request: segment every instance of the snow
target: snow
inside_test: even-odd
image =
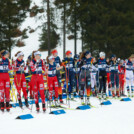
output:
[[[26,108],[23,112],[20,108],[14,108],[11,110],[11,114],[9,113],[3,113],[5,114],[0,113],[0,120],[1,118],[0,127],[1,133],[6,134],[25,134],[23,133],[28,134],[30,133],[35,134],[39,133],[40,134],[83,134],[90,134],[88,133],[97,134],[131,134],[134,132],[133,125],[134,120],[133,116],[134,110],[134,106],[133,108],[134,103],[133,101],[127,102],[122,102],[118,100],[112,99],[111,98],[112,105],[106,106],[100,106],[99,103],[98,99],[92,97],[90,102],[98,108],[92,108],[88,110],[66,110],[66,114],[60,115],[50,115],[49,112],[50,112],[48,107],[46,114],[42,112],[38,114],[37,114],[35,110],[35,106],[31,113],[31,111],[27,109]],[[15,120],[15,118],[19,115],[29,114],[28,113],[32,114],[35,118],[28,120]],[[80,101],[81,100],[77,99],[77,102],[71,102],[71,107],[75,108],[76,107],[80,105]]]

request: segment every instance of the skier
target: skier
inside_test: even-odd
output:
[[[89,106],[90,104],[90,100],[89,102],[90,97],[91,85],[91,78],[90,74],[92,61],[91,53],[88,51],[84,52],[81,54],[80,61],[81,59],[80,64],[79,66],[81,67],[80,78],[80,88],[81,86],[80,92],[81,100],[82,104],[84,104],[83,100],[84,101],[83,95],[84,97],[84,87],[86,90],[85,89],[86,95],[87,96],[86,99],[86,102]]]
[[[12,69],[12,65],[11,67],[8,57],[9,59],[9,52],[6,50],[2,50],[0,53],[0,96],[1,108],[2,112],[4,112],[5,106],[4,100],[5,101],[6,99],[6,109],[9,113],[10,109],[10,103],[9,105],[10,99],[10,79],[8,71]]]
[[[75,87],[77,94],[79,91],[79,79],[80,69],[79,65],[80,61],[79,62],[80,58],[78,54],[74,55],[74,66],[73,64],[74,68],[73,71],[74,69],[75,79]]]
[[[41,59],[41,55],[40,51],[33,51],[32,56],[32,60],[30,64],[31,69],[32,73],[31,81],[32,89],[34,93],[34,97],[36,106],[36,111],[39,112],[40,110],[38,96],[38,90],[39,92],[41,97],[42,103],[42,108],[45,113],[46,109],[45,106],[45,102],[44,87],[44,82],[43,78],[42,71],[45,71],[45,66],[43,64],[43,60]]]
[[[67,99],[70,99],[69,96],[70,93],[71,95],[71,100],[74,100],[74,93],[76,92],[75,87],[75,81],[74,72],[73,68],[74,68],[73,64],[74,60],[72,57],[72,52],[71,51],[67,51],[66,54],[66,58],[64,60],[66,71],[67,75],[66,82],[66,86],[68,87],[67,91],[68,89],[67,94]],[[70,86],[70,91],[69,89]]]
[[[48,70],[47,68],[48,72],[47,70],[48,76],[48,80],[49,94],[49,101],[52,102],[53,93],[54,94],[55,94],[54,98],[55,102],[55,106],[58,106],[58,82],[56,74],[56,70],[59,70],[63,68],[62,66],[57,67],[55,61],[54,63],[55,59],[53,56],[49,56],[48,59],[49,65],[48,66]]]
[[[134,86],[133,81],[134,77],[133,73],[134,69],[133,63],[134,59],[134,54],[132,54],[129,58],[126,64],[126,85],[129,98],[131,94],[132,97],[134,97],[133,90],[134,92]],[[130,90],[130,85],[129,84],[131,84],[131,88]],[[130,82],[131,83],[129,83],[129,82]],[[130,91],[131,91],[131,92],[130,93]]]
[[[58,82],[58,91],[60,103],[63,103],[62,94],[62,84],[61,77],[60,70],[56,70],[56,74]],[[54,50],[51,52],[54,57],[55,61],[56,67],[60,67],[61,65],[61,61],[59,56],[58,55],[58,51],[56,50]]]
[[[125,75],[126,71],[124,62],[125,61],[121,60],[119,62],[119,69],[118,67],[119,71],[119,78],[120,92],[121,96],[125,96],[124,88],[125,80]]]
[[[17,95],[19,103],[19,105],[22,109],[21,93],[21,89],[22,89],[25,100],[25,104],[27,108],[29,105],[28,106],[28,101],[26,87],[26,81],[24,71],[26,68],[24,60],[23,61],[24,56],[23,52],[19,51],[15,54],[15,57],[17,57],[16,61],[15,59],[14,68],[15,73],[14,80],[17,91]]]
[[[110,66],[107,66],[106,70],[107,74],[107,81],[108,91],[108,95],[111,96],[112,96],[111,89],[111,81],[110,77],[111,73],[110,75],[111,70],[110,72]],[[108,64],[110,61],[110,59],[108,58],[106,60]]]
[[[110,66],[111,73],[110,80],[111,78],[112,92],[112,96],[115,97],[115,90],[116,92],[117,97],[120,97],[119,90],[119,79],[118,66],[118,62],[116,57],[117,56],[113,54],[111,57]],[[115,87],[116,85],[116,89]]]
[[[34,99],[33,90],[32,90],[31,77],[31,69],[30,64],[32,60],[32,55],[29,55],[27,60],[26,69],[26,76],[30,78],[28,79],[27,80],[28,90],[30,93],[30,99]]]
[[[106,97],[106,83],[107,77],[106,70],[108,62],[107,64],[105,57],[105,53],[104,52],[100,52],[99,54],[100,58],[98,60],[95,64],[98,64],[99,76],[99,85],[100,83],[98,97],[99,99],[103,98],[104,100],[108,99]],[[103,87],[103,91],[102,89]]]
[[[91,66],[91,90],[94,97],[96,94],[95,86],[97,86],[97,80],[96,82],[97,78],[96,79],[98,69],[93,63]],[[96,59],[94,58],[92,60],[94,64],[96,61]]]

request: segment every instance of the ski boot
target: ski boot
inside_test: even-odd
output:
[[[53,100],[51,99],[49,99],[49,104],[51,108],[56,106],[53,104]]]
[[[43,113],[44,111],[45,113],[46,109],[45,104],[42,104]]]
[[[116,91],[116,95],[119,99],[120,98],[120,94],[119,91]]]
[[[134,97],[133,91],[131,91],[131,97]]]
[[[5,107],[4,102],[1,102],[1,111],[4,112]]]
[[[90,102],[90,98],[91,97],[87,96],[87,105],[91,105]]]
[[[127,91],[128,95],[128,97],[130,97],[130,93],[131,92]]]
[[[95,88],[92,88],[91,91],[93,92],[91,92],[94,98],[95,96]],[[91,95],[91,94],[90,93],[90,95]]]
[[[74,100],[74,95],[75,94],[71,93],[71,100]]]
[[[126,97],[126,95],[122,92],[121,96],[124,97]]]
[[[7,112],[10,112],[10,107],[9,102],[6,102],[6,108]]]
[[[106,100],[107,100],[107,98],[106,93],[103,93],[103,99]]]
[[[59,95],[59,100],[62,105],[63,103],[62,95]]]
[[[29,107],[28,100],[29,99],[25,99],[25,104],[27,108]]]
[[[70,100],[69,93],[67,93],[67,100]]]
[[[82,94],[80,98],[81,100],[81,105],[84,105],[85,104],[84,101]]]
[[[102,94],[100,93],[98,93],[98,97],[100,101],[102,98]]]
[[[20,98],[19,103],[19,107],[22,108],[22,102]]]
[[[59,100],[62,105],[64,103],[62,99]]]
[[[36,111],[39,112],[40,110],[39,104],[37,102],[36,107]]]
[[[58,98],[55,98],[55,107],[59,106],[58,102]]]
[[[115,94],[113,90],[112,93],[112,97],[115,98]]]

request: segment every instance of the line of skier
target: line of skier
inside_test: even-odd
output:
[[[26,63],[24,60],[24,55],[22,51],[17,52],[15,56],[16,60],[9,61],[9,52],[6,50],[2,50],[0,53],[0,105],[2,112],[6,108],[7,111],[10,111],[10,89],[11,91],[10,71],[14,71],[14,76],[13,76],[16,89],[17,89],[17,99],[21,108],[22,108],[22,99],[21,90],[23,93],[26,107],[29,107],[28,98],[35,100],[36,110],[40,112],[39,101],[40,97],[42,101],[42,108],[44,112],[46,111],[45,98],[47,97],[51,106],[54,97],[54,104],[57,105],[60,103],[64,103],[62,97],[65,92],[67,96],[67,100],[74,100],[75,95],[79,95],[82,103],[84,103],[84,98],[86,95],[86,103],[90,105],[90,95],[96,96],[100,99],[106,100],[108,96],[115,97],[125,96],[125,89],[127,89],[128,95],[130,97],[134,97],[134,53],[126,60],[117,59],[116,55],[113,54],[111,57],[106,59],[106,56],[104,52],[100,52],[98,59],[94,58],[89,51],[82,52],[80,55],[77,54],[72,57],[72,52],[67,50],[66,54],[66,58],[61,61],[59,56],[57,50],[53,50],[50,55],[45,59],[41,59],[41,51],[33,51],[31,55],[28,58]],[[126,88],[124,87],[126,81]]]

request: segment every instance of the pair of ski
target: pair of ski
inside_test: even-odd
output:
[[[77,109],[69,108],[67,104],[59,104],[57,105],[51,105],[50,107],[55,109],[59,109],[70,110],[75,110]]]
[[[104,98],[99,98],[100,104],[101,106],[105,104],[104,103],[109,101],[110,102],[109,98],[107,96],[104,100]]]
[[[19,105],[19,107],[22,111],[23,112],[25,110],[24,107],[20,107]],[[31,111],[32,109],[29,107],[27,107],[25,108]]]
[[[85,106],[86,105],[90,106],[92,108],[96,108],[98,107],[91,105],[93,104],[82,102],[81,105]]]

